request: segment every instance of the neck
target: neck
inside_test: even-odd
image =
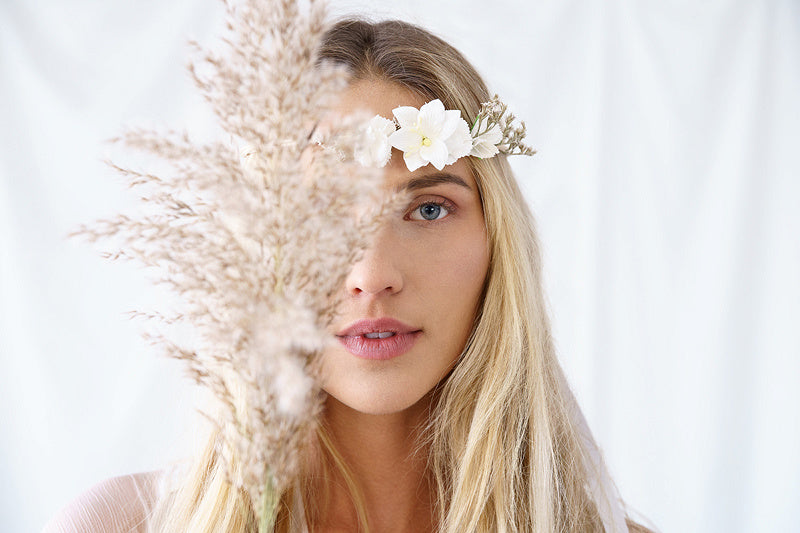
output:
[[[334,448],[341,456],[361,493],[371,531],[378,533],[386,531],[400,532],[404,531],[415,532],[432,531],[433,512],[431,484],[427,472],[427,449],[420,447],[418,436],[428,416],[430,399],[426,397],[415,405],[401,412],[382,415],[365,414],[352,409],[329,396],[326,402],[325,420],[324,424]],[[330,495],[329,505],[321,517],[324,531],[329,529],[353,531],[358,530],[358,518],[350,492],[340,471],[333,466],[327,489]]]

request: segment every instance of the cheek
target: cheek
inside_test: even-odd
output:
[[[415,240],[411,246],[408,273],[411,283],[421,289],[421,296],[426,297],[429,303],[442,312],[463,317],[466,312],[474,313],[487,274],[489,262],[488,244],[484,229],[482,225],[471,227],[454,234],[444,234],[436,238]]]
[[[432,328],[434,353],[439,354],[431,361],[435,360],[437,381],[444,377],[457,361],[465,346],[472,331],[475,316],[478,311],[489,263],[488,245],[481,227],[480,231],[454,238],[440,244],[432,253],[438,254],[438,260],[431,263],[422,293],[427,303],[426,307],[433,318]]]

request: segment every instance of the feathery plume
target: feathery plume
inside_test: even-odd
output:
[[[228,31],[224,56],[200,49],[203,61],[189,65],[190,73],[224,130],[235,142],[197,143],[187,133],[128,130],[116,139],[128,147],[156,155],[170,164],[168,175],[136,171],[110,163],[141,195],[144,210],[81,227],[76,233],[93,240],[121,240],[121,249],[107,254],[111,258],[132,258],[156,270],[156,279],[180,295],[181,309],[170,314],[151,311],[135,313],[163,325],[165,330],[146,334],[172,357],[185,361],[192,378],[210,389],[221,406],[222,419],[216,421],[224,440],[220,448],[233,484],[247,493],[264,532],[273,526],[278,495],[290,488],[299,471],[298,459],[315,425],[321,404],[316,357],[328,341],[325,330],[333,316],[344,279],[377,226],[380,214],[394,201],[382,192],[380,170],[363,167],[340,154],[358,151],[358,132],[365,124],[357,119],[339,119],[328,127],[320,145],[314,129],[347,84],[348,74],[338,67],[317,64],[316,48],[326,27],[324,2],[311,0],[304,9],[294,0],[245,0],[240,3],[226,2]],[[192,330],[197,341],[191,344],[169,335],[175,326]]]

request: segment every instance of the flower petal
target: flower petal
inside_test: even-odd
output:
[[[461,112],[457,110],[447,110],[444,115],[444,120],[441,132],[442,137],[445,139],[451,136],[461,122],[467,123],[461,118]],[[469,128],[467,124],[467,132],[469,132]]]
[[[420,133],[426,137],[433,139],[442,137],[442,129],[444,125],[446,116],[446,112],[442,103],[438,98],[423,105],[420,109],[418,117],[418,126]]]
[[[458,118],[455,129],[452,133],[445,141],[447,148],[447,155],[446,164],[451,164],[460,158],[469,155],[473,147],[473,143],[468,124],[463,119]]]
[[[417,152],[422,145],[422,136],[416,131],[409,128],[401,128],[390,135],[388,140],[393,147],[404,152]]]
[[[438,170],[442,170],[447,163],[448,159],[448,149],[446,143],[440,140],[432,140],[432,143],[428,146],[422,146],[419,151],[421,157],[429,162]]]
[[[401,128],[416,128],[419,112],[416,108],[408,106],[401,106],[391,110]]]
[[[409,171],[413,171],[421,167],[425,166],[428,162],[427,160],[423,159],[418,150],[413,152],[404,152],[404,160]]]
[[[469,154],[469,155],[481,158],[491,158],[499,152],[497,145],[486,141],[479,137],[480,140],[476,140],[476,142],[473,146]]]
[[[368,122],[362,138],[357,146],[355,150],[355,158],[361,165],[369,167],[381,167],[385,166],[391,156],[391,146],[389,142],[389,136],[396,131],[396,126],[394,122],[379,115],[377,115]]]
[[[397,128],[394,122],[380,115],[377,115],[371,119],[368,124],[368,129],[382,134],[387,136],[394,132]]]

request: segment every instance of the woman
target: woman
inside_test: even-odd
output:
[[[438,170],[431,164],[417,167],[409,163],[409,151],[394,150],[384,172],[387,188],[408,190],[411,200],[403,214],[386,222],[363,258],[353,266],[345,286],[346,295],[330,332],[341,342],[322,353],[322,386],[327,396],[313,453],[304,458],[299,490],[281,494],[276,530],[347,531],[532,531],[646,531],[626,519],[602,461],[556,360],[542,293],[538,245],[531,216],[504,156],[482,158],[464,156]],[[491,96],[473,67],[452,47],[418,27],[394,20],[375,24],[349,19],[330,28],[320,48],[320,58],[348,66],[353,78],[337,109],[344,114],[362,110],[390,119],[397,107],[417,108],[438,99],[446,110],[456,110],[470,123]],[[207,448],[187,477],[155,503],[156,475],[128,476],[101,485],[72,508],[72,517],[85,528],[154,531],[256,531],[256,519],[243,496],[228,485],[216,444],[218,436],[212,434]]]

